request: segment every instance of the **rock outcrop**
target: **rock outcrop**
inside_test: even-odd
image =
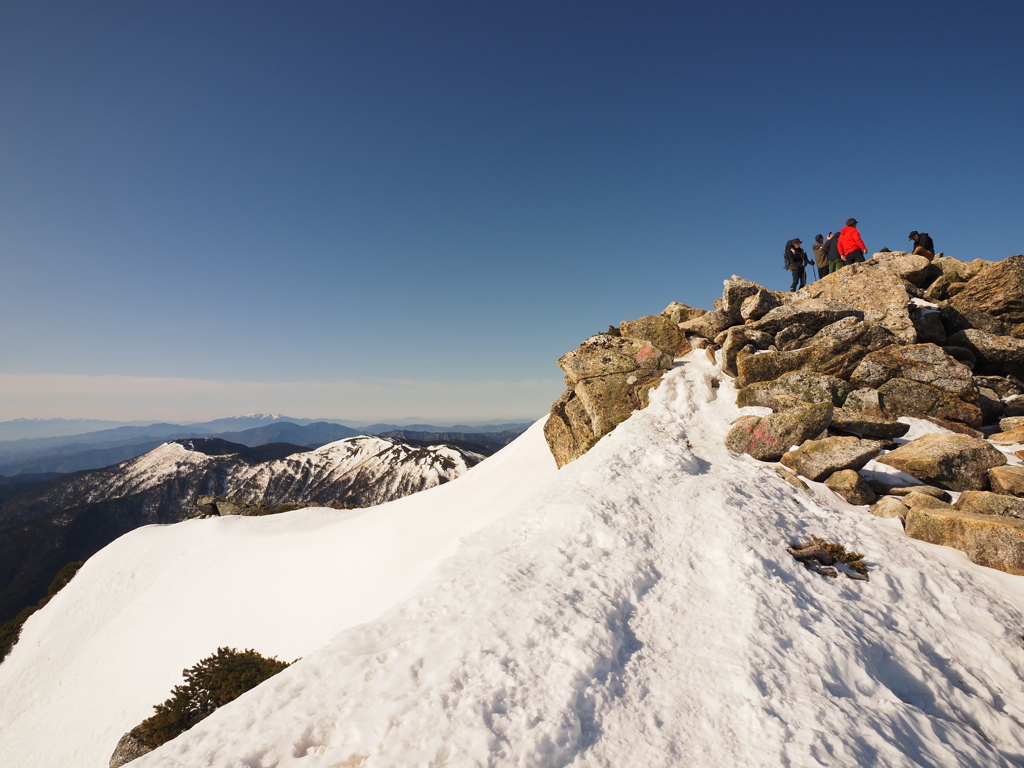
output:
[[[647,406],[650,390],[658,385],[664,372],[671,368],[672,357],[649,340],[599,334],[584,341],[579,348],[562,356],[558,362],[564,373],[568,389],[553,405],[544,432],[557,464],[560,468],[584,454],[601,438],[636,410]]]
[[[1007,463],[1006,457],[986,441],[962,435],[933,433],[925,435],[880,457],[879,461],[907,473],[924,482],[953,491],[988,490],[988,470]]]
[[[590,355],[571,353],[560,360],[569,389],[555,405],[546,432],[560,466],[585,452],[598,438],[640,406],[673,357],[697,347],[737,386],[736,405],[772,409],[770,415],[744,415],[734,421],[725,439],[728,449],[789,468],[772,467],[797,489],[806,490],[802,477],[824,483],[848,502],[868,508],[876,516],[901,518],[909,535],[962,547],[974,560],[1012,571],[1024,565],[1017,552],[1024,513],[1024,466],[1009,465],[1005,454],[1024,443],[1024,255],[997,262],[940,257],[933,260],[901,252],[885,252],[816,281],[797,293],[779,293],[737,276],[725,281],[722,296],[708,312],[674,302],[660,314],[621,324],[621,339],[600,345],[645,344],[665,357],[640,374],[637,362],[618,368],[637,348],[590,363]],[[868,483],[860,471],[872,458],[907,473],[921,484],[881,484],[875,472]],[[912,417],[933,423],[937,430],[899,446],[910,427]],[[589,393],[603,377],[610,377],[598,397]],[[949,491],[963,492],[955,506]],[[1024,462],[1024,449],[1013,454]]]

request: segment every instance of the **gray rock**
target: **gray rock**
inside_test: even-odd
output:
[[[692,333],[712,341],[718,334],[735,324],[727,315],[719,311],[715,310],[679,323],[678,327],[686,333]]]
[[[980,388],[985,387],[991,389],[996,392],[1001,399],[1015,395],[1021,394],[1021,388],[1011,380],[1005,377],[995,376],[975,376],[974,381],[975,385]]]
[[[909,425],[894,419],[879,417],[854,411],[849,411],[844,408],[837,408],[834,412],[830,428],[856,434],[862,437],[887,439],[889,440],[904,436],[909,430]]]
[[[665,317],[658,315],[650,315],[634,320],[620,322],[620,333],[624,338],[642,341],[648,341],[661,351],[674,357],[680,356],[690,351],[691,347],[684,332],[679,329],[677,324]]]
[[[998,393],[986,387],[980,387],[978,390],[978,397],[975,403],[980,409],[982,413],[983,424],[991,424],[998,423],[1004,412],[1004,406],[999,397]]]
[[[918,438],[878,458],[879,462],[903,471],[928,484],[955,491],[988,489],[988,469],[1008,463],[1005,456],[993,446],[983,440],[963,435],[932,433]]]
[[[767,290],[765,288],[749,280],[734,275],[728,280],[724,281],[724,288],[722,298],[719,307],[720,311],[734,323],[739,323],[745,320],[742,316],[742,304],[747,299]]]
[[[869,507],[869,512],[877,517],[905,519],[909,509],[899,498],[892,496],[883,496],[874,504]]]
[[[815,332],[843,318],[852,317],[863,320],[863,312],[854,307],[841,302],[818,299],[804,299],[780,306],[772,310],[750,325],[755,329],[774,335],[791,326],[801,326]]]
[[[876,493],[901,497],[907,496],[911,493],[916,493],[931,496],[939,500],[947,503],[951,502],[952,498],[950,493],[934,486],[926,485],[900,486],[887,486],[877,483],[868,483]]]
[[[964,491],[954,504],[953,508],[977,514],[1002,516],[1024,520],[1024,500],[1015,496],[986,491]]]
[[[870,326],[854,317],[842,319],[824,328],[808,340],[804,348],[786,352],[770,352],[753,355],[737,361],[737,386],[741,388],[756,382],[774,380],[786,373],[799,370],[818,372],[839,378],[848,378],[862,358],[870,352],[891,345],[895,340],[892,334],[884,328]]]
[[[967,402],[946,390],[922,382],[899,378],[893,378],[878,388],[879,399],[885,414],[891,418],[906,416],[937,419],[952,422],[959,422],[975,427],[981,426],[984,417],[978,405]]]
[[[979,273],[971,279],[965,288],[949,302],[952,307],[962,312],[972,311],[986,313],[1005,323],[1012,325],[1024,323],[1024,256],[1013,256],[1000,262],[990,263],[982,262]]]
[[[843,403],[851,389],[849,384],[841,379],[835,377],[808,371],[795,371],[783,375],[772,381],[758,382],[737,392],[737,406],[755,406],[772,407],[773,399],[778,395],[789,395],[806,402],[815,403],[828,402],[838,406]]]
[[[1000,431],[1005,432],[1012,431],[1024,426],[1024,416],[1013,416],[1001,419],[998,424]]]
[[[671,302],[660,314],[679,326],[678,324],[692,319],[701,316],[707,312],[706,310],[690,307],[687,305],[677,302]]]
[[[825,479],[825,485],[849,503],[856,505],[867,505],[875,503],[877,498],[875,493],[868,485],[862,476],[856,470],[839,470]]]
[[[912,344],[918,339],[908,308],[910,297],[904,285],[904,279],[886,263],[873,259],[868,262],[850,265],[811,284],[797,293],[798,299],[809,298],[830,300],[854,307],[862,312],[863,319],[869,324],[883,326],[892,332],[903,344]]]
[[[927,343],[906,346],[894,345],[871,352],[857,365],[850,378],[851,385],[857,388],[878,388],[887,381],[897,377],[929,384],[961,397],[971,400],[977,398],[977,390],[970,370],[946,354],[936,344]]]
[[[745,321],[756,321],[775,308],[781,306],[781,302],[777,299],[771,291],[765,290],[759,290],[758,292],[744,299],[740,308],[740,316]]]
[[[906,252],[894,251],[874,253],[872,260],[889,272],[906,281],[918,287],[925,287],[941,274],[941,270],[933,266],[927,258]]]
[[[129,732],[124,734],[118,742],[109,761],[109,768],[118,768],[152,751],[150,748],[146,747],[141,738],[133,734],[133,732]]]
[[[853,437],[830,437],[818,440],[809,440],[803,443],[796,449],[785,453],[780,460],[783,465],[802,476],[815,481],[821,481],[836,472],[848,469],[859,470],[879,454],[881,447],[877,442],[863,440]]]
[[[906,517],[905,528],[907,535],[930,543],[954,547],[965,552],[971,561],[984,566],[995,568],[1017,575],[1024,575],[1024,521],[1013,518],[990,515],[981,515],[955,509],[945,510],[918,507],[910,510]]]
[[[946,502],[930,494],[921,493],[913,490],[912,492],[902,497],[902,501],[909,509],[921,508],[945,510],[951,510],[952,506]]]
[[[761,461],[778,461],[790,448],[822,433],[827,427],[834,408],[829,404],[812,404],[762,417],[743,417],[736,422],[726,437],[726,446],[736,453],[746,453]]]
[[[544,429],[546,439],[558,466],[563,466],[586,452],[602,437],[637,410],[649,405],[649,391],[658,385],[664,372],[671,368],[672,358],[646,341],[601,334],[587,339],[579,348],[562,356],[558,362],[564,373],[568,389],[553,405]]]
[[[880,418],[886,418],[883,410],[877,390],[871,389],[856,389],[849,394],[843,404],[843,407],[846,412],[852,412]]]

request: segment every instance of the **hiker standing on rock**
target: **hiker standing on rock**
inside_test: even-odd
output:
[[[847,264],[865,262],[866,247],[857,228],[858,221],[852,217],[846,220],[846,226],[840,231],[838,239],[838,249],[841,259]]]
[[[915,255],[921,255],[927,258],[930,262],[935,256],[934,244],[932,238],[926,233],[920,233],[916,231],[911,231],[908,238],[914,242],[915,246],[912,252]]]
[[[807,257],[806,252],[801,248],[802,241],[798,238],[787,241],[784,253],[785,269],[791,272],[793,276],[790,292],[794,292],[798,290],[797,285],[801,288],[805,287],[806,283],[806,278],[805,265],[811,263]]]
[[[838,232],[829,232],[826,242],[826,247],[828,262],[828,274],[836,273],[840,268],[844,266],[844,263],[840,256],[838,249]]]
[[[811,246],[815,256],[816,269],[818,273],[818,277],[829,274],[829,259],[827,250],[827,246],[822,235],[819,234],[815,236],[815,243]]]

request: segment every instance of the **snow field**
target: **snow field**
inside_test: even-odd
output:
[[[526,490],[518,479],[556,473],[554,462],[528,447],[528,441],[506,449],[454,482],[374,508],[347,512],[309,508],[274,516],[213,518],[137,529],[97,553],[47,607],[30,618],[15,649],[0,667],[0,751],[11,766],[105,766],[120,735],[153,713],[152,706],[166,699],[183,671],[222,646],[249,648],[290,661],[326,644],[338,631],[372,619],[405,595],[457,547],[460,537],[501,516]]]
[[[878,519],[811,482],[811,493],[797,491],[762,463],[728,453],[723,442],[730,421],[740,414],[731,383],[697,352],[682,359],[652,395],[652,401],[577,461],[556,472],[538,423],[511,446],[449,485],[350,516],[306,510],[268,518],[240,518],[229,548],[214,520],[138,530],[106,548],[26,629],[28,643],[0,667],[0,753],[17,757],[16,765],[103,766],[118,737],[166,696],[181,670],[226,643],[302,660],[133,765],[230,767],[453,766],[1009,766],[1024,763],[1024,650],[1021,646],[1022,579],[972,565],[961,553],[907,539],[897,521]],[[802,568],[783,548],[815,533],[867,554],[871,581],[831,580]],[[119,663],[131,666],[135,679],[111,688],[107,712],[83,712],[79,677],[90,664],[111,670]],[[217,546],[232,562],[231,599],[217,603],[213,564],[191,552]],[[282,591],[263,594],[251,585],[272,550],[281,562]],[[187,627],[156,589],[168,589],[198,616]],[[33,686],[50,695],[11,714],[8,700]],[[71,656],[63,667],[39,649],[48,644]],[[119,579],[132,585],[115,601],[104,590]],[[144,632],[146,637],[120,647],[118,633]],[[304,609],[274,621],[296,599]],[[134,612],[149,599],[154,609],[143,617]],[[332,573],[324,560],[349,563]]]
[[[722,442],[730,420],[738,414],[729,380],[710,386],[715,370],[693,354],[656,390],[651,407],[633,416],[582,458],[550,477],[522,479],[534,490],[502,519],[474,534],[409,597],[372,622],[353,629],[147,758],[138,766],[209,766],[472,765],[502,766],[759,765],[1009,766],[1024,758],[1020,583],[1013,576],[996,592],[984,570],[965,561],[954,568],[902,534],[898,522],[876,519],[814,483],[814,496],[794,490],[762,464],[727,453]],[[808,572],[783,550],[786,543],[819,534],[865,552],[873,568],[870,583],[831,579]]]

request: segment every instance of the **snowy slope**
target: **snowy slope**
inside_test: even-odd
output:
[[[758,462],[729,454],[722,445],[728,422],[738,414],[729,380],[712,387],[714,371],[699,352],[686,358],[653,395],[651,407],[635,414],[585,456],[556,473],[538,426],[455,483],[354,515],[305,510],[271,518],[198,521],[132,532],[99,553],[52,603],[28,622],[24,638],[0,670],[0,752],[18,766],[103,766],[118,738],[166,696],[181,670],[222,644],[303,660],[134,765],[329,768],[388,765],[1003,766],[1024,764],[1024,650],[1021,646],[1022,579],[972,565],[960,553],[907,539],[896,521],[876,519],[812,483],[814,496],[795,490]],[[783,546],[813,533],[866,552],[872,581],[828,580],[793,562]]]
[[[209,468],[222,468],[219,487],[203,491],[245,501],[273,505],[314,497],[322,490],[332,498],[349,489],[364,504],[378,503],[453,480],[481,460],[482,456],[445,445],[421,447],[406,444],[394,439],[371,436],[357,436],[336,441],[311,451],[293,454],[284,458],[252,464],[230,455],[208,455],[181,444],[186,441],[168,443],[110,470],[106,482],[97,479],[89,489],[88,499],[114,498],[144,491],[172,479],[190,480]]]

